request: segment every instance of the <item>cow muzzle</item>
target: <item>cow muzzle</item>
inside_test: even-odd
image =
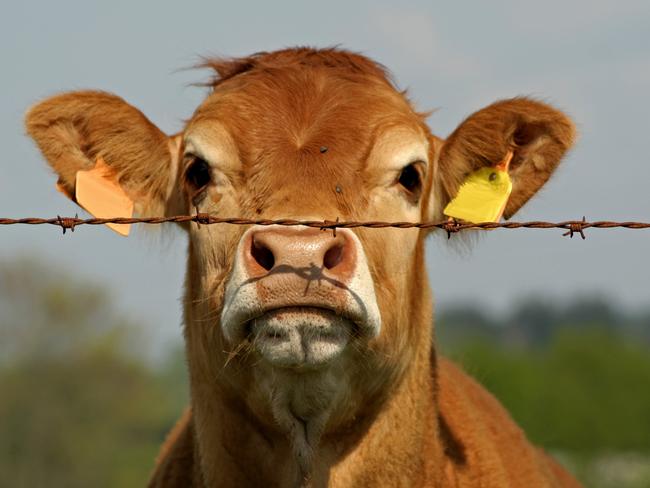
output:
[[[345,229],[337,229],[336,235],[313,228],[273,226],[269,227],[254,226],[243,235],[237,248],[233,270],[226,286],[224,304],[221,316],[221,326],[225,338],[233,347],[246,340],[266,360],[275,366],[293,368],[323,366],[342,354],[353,341],[368,340],[378,335],[382,326],[373,283],[362,245],[354,233]]]

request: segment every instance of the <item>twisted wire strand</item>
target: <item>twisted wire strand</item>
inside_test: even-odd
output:
[[[537,221],[517,222],[490,222],[474,223],[452,220],[436,222],[397,222],[375,221],[349,221],[274,219],[251,219],[235,217],[227,218],[216,217],[206,214],[199,213],[192,215],[182,215],[165,217],[103,218],[56,217],[52,218],[0,218],[0,225],[52,225],[61,227],[65,233],[66,228],[74,231],[75,227],[83,225],[124,224],[159,224],[171,222],[179,223],[194,222],[201,225],[226,224],[233,225],[261,225],[304,226],[333,231],[338,228],[395,228],[404,229],[411,228],[428,229],[437,228],[445,231],[449,234],[469,229],[481,230],[504,229],[562,229],[568,231],[564,234],[573,237],[573,233],[579,233],[584,240],[584,230],[592,228],[607,229],[617,228],[632,229],[645,229],[650,228],[650,222],[626,221],[619,222],[613,221],[595,221],[577,220],[570,220],[558,222]]]

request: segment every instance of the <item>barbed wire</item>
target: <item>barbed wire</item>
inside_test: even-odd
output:
[[[469,229],[480,230],[505,229],[562,229],[567,231],[562,235],[572,237],[577,233],[585,240],[584,230],[592,228],[607,229],[617,228],[634,229],[650,229],[650,222],[625,221],[621,222],[611,221],[586,221],[584,216],[581,220],[570,220],[558,222],[537,221],[517,222],[493,222],[473,223],[451,219],[446,221],[434,222],[402,222],[364,221],[314,220],[275,219],[219,218],[202,212],[192,215],[184,215],[164,217],[144,217],[126,218],[122,217],[106,218],[91,218],[85,219],[77,217],[33,218],[0,218],[0,225],[52,225],[61,227],[65,235],[67,229],[73,231],[77,227],[83,225],[128,224],[159,224],[172,222],[179,223],[195,222],[199,225],[227,224],[232,225],[261,225],[304,226],[326,230],[332,230],[335,235],[336,228],[394,228],[405,229],[409,228],[430,229],[437,228],[447,232],[448,238],[454,233]]]

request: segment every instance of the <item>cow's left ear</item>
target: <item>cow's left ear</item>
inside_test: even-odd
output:
[[[509,168],[513,186],[512,193],[505,208],[504,217],[509,218],[541,188],[556,168],[564,154],[573,144],[575,136],[575,127],[566,115],[548,105],[526,98],[515,98],[495,103],[471,115],[450,135],[441,148],[435,173],[436,210],[433,219],[443,219],[442,210],[457,193],[460,186],[468,174],[483,167],[496,165],[503,161],[510,150],[514,153]]]

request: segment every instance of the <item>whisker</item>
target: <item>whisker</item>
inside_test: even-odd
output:
[[[225,369],[234,358],[246,347],[246,342],[242,342],[236,346],[234,350],[230,351],[222,351],[227,354],[227,357],[222,369]]]

